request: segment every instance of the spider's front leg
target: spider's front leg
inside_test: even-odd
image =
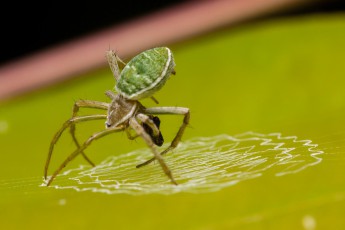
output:
[[[159,153],[155,147],[155,145],[151,138],[149,134],[146,133],[144,129],[139,123],[136,119],[140,119],[137,117],[132,117],[129,121],[130,126],[136,131],[136,133],[142,137],[148,146],[151,150],[154,155],[154,159],[155,159],[158,161],[162,168],[164,172],[170,179],[173,184],[177,185],[177,183],[174,179],[172,174],[169,168],[166,164],[161,154],[159,154]]]
[[[83,122],[93,120],[105,119],[108,117],[105,115],[89,115],[91,116],[75,117],[74,117],[66,121],[61,128],[54,136],[50,144],[49,150],[45,166],[44,173],[44,178],[47,179],[47,174],[51,158],[54,148],[55,145],[65,130],[72,125],[75,125],[75,123]],[[77,148],[80,149],[80,148],[81,147]]]
[[[179,129],[175,137],[168,148],[159,154],[163,155],[175,148],[176,148],[182,137],[185,129],[188,126],[190,118],[190,113],[188,108],[180,107],[153,107],[151,108],[146,108],[143,113],[150,114],[156,114],[154,115],[162,114],[183,115],[184,115],[184,119],[182,124]],[[147,161],[136,166],[138,168],[146,165],[154,161],[155,159],[156,158],[152,158]]]
[[[55,178],[67,164],[71,161],[79,154],[89,146],[93,141],[103,137],[112,133],[117,132],[124,130],[124,127],[120,126],[121,127],[115,127],[104,130],[94,134],[81,145],[80,148],[79,148],[69,155],[65,160],[59,167],[52,175],[47,183],[47,186],[49,186]],[[46,178],[46,173],[45,175],[45,180]]]
[[[79,100],[74,103],[73,110],[72,119],[76,117],[77,117],[78,113],[80,108],[90,108],[106,110],[108,109],[109,105],[108,103],[96,101],[88,100]],[[75,123],[72,122],[70,126],[70,133],[74,142],[78,149],[79,147],[80,149],[80,145],[75,135],[75,132],[76,128]],[[94,167],[95,165],[87,156],[84,152],[81,152],[82,155],[87,162]]]

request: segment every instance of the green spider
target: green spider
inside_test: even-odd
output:
[[[110,103],[88,100],[77,100],[74,105],[72,117],[64,123],[61,129],[56,133],[51,142],[45,166],[44,177],[47,182],[48,187],[54,179],[70,161],[80,154],[93,166],[94,165],[85,154],[83,151],[94,141],[109,134],[121,131],[126,131],[128,138],[131,139],[141,136],[153,153],[154,157],[136,166],[138,168],[148,164],[155,160],[159,162],[164,172],[170,179],[173,184],[177,185],[171,171],[165,162],[162,156],[177,146],[180,141],[185,129],[189,123],[190,113],[188,108],[178,107],[155,107],[147,108],[142,105],[138,100],[150,97],[158,104],[157,100],[153,96],[154,93],[161,89],[171,74],[175,74],[174,68],[175,66],[173,55],[170,49],[166,47],[157,47],[143,52],[131,59],[128,64],[124,63],[117,55],[114,51],[106,51],[106,57],[115,78],[116,84],[115,88],[118,94],[111,91],[104,92],[112,101]],[[77,147],[75,151],[69,155],[47,181],[47,175],[50,162],[54,147],[61,135],[68,128],[70,128],[70,134]],[[163,139],[159,129],[159,118],[153,115],[165,114],[184,115],[183,122],[170,146],[160,153],[158,151],[155,145],[162,146]],[[105,119],[106,129],[90,136],[81,146],[75,136],[75,125],[80,122],[90,121],[100,119]],[[107,114],[102,114],[83,116],[77,116],[78,112],[80,108],[92,108],[96,109],[107,110]],[[118,62],[122,62],[125,66],[121,72],[119,68]],[[134,130],[137,135],[133,136],[130,134],[130,130]]]

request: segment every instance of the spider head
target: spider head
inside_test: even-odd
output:
[[[107,119],[105,123],[107,129],[108,128],[113,127],[117,127],[126,123],[132,117],[136,114],[139,103],[136,101],[124,99],[121,95],[117,94],[118,95],[113,95],[113,99],[108,109]]]

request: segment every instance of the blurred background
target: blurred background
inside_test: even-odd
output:
[[[269,20],[273,18],[292,17],[309,14],[342,12],[345,7],[344,1],[338,0],[320,0],[314,1],[302,0],[264,1],[260,0],[244,1],[195,1],[181,0],[159,1],[147,0],[149,1],[104,2],[75,5],[68,2],[60,2],[52,5],[48,4],[22,3],[19,6],[15,3],[7,2],[0,17],[2,24],[0,67],[0,101],[7,99],[38,88],[56,83],[105,64],[104,60],[96,53],[109,48],[118,50],[122,56],[126,57],[146,48],[161,44],[184,42],[194,37],[211,32],[218,29],[233,28],[252,21]],[[65,69],[59,69],[62,65]]]
[[[110,27],[118,25],[161,10],[165,10],[171,7],[186,3],[195,4],[200,4],[201,1],[175,0],[159,1],[148,0],[146,1],[129,1],[123,2],[99,2],[99,4],[89,3],[85,3],[82,5],[75,5],[62,2],[53,4],[43,4],[35,5],[31,3],[22,3],[18,6],[17,4],[9,2],[3,8],[3,12],[0,17],[2,22],[1,53],[0,60],[1,66],[16,59],[33,54],[44,49],[88,35]],[[268,17],[285,17],[304,14],[336,12],[343,11],[345,7],[345,2],[338,0],[334,0],[324,1],[320,0],[318,1],[310,1],[305,4],[306,1],[296,1],[301,4],[289,9],[281,8],[278,13],[273,11],[268,14],[261,15],[261,19]],[[261,4],[261,1],[253,1],[253,3]]]
[[[0,229],[36,229],[43,226],[53,229],[93,229],[97,228],[144,229],[345,229],[345,119],[345,68],[345,25],[344,2],[339,0],[322,1],[302,0],[257,0],[149,1],[95,2],[74,5],[70,2],[21,3],[8,1],[2,8],[1,20],[0,87],[0,202]],[[317,163],[312,162],[308,148],[286,143],[282,138],[282,145],[296,150],[290,161],[292,165],[308,165],[298,172],[279,177],[274,172],[279,164],[279,155],[268,156],[260,167],[264,168],[265,164],[274,166],[250,179],[226,186],[214,192],[202,193],[181,192],[170,195],[154,194],[141,189],[147,195],[109,194],[83,190],[83,185],[62,176],[50,187],[41,187],[44,165],[50,143],[54,134],[71,115],[73,103],[79,99],[108,101],[103,92],[113,88],[115,83],[104,57],[105,50],[114,49],[126,61],[141,51],[156,46],[169,46],[174,53],[177,75],[172,77],[156,96],[162,106],[183,106],[191,109],[191,123],[181,141],[199,137],[212,137],[222,134],[233,136],[249,131],[268,136],[276,132],[315,144],[321,158]],[[129,141],[124,133],[99,139],[85,152],[97,165],[110,156],[117,156],[146,147],[142,140]],[[76,148],[67,132],[56,144],[49,174]],[[181,117],[161,116],[161,130],[167,143],[173,139],[181,122]],[[81,142],[104,127],[104,121],[78,124],[77,137]],[[235,171],[235,164],[227,169],[233,175],[256,172],[254,167],[240,168],[241,161]],[[179,174],[176,163],[173,153],[167,155],[167,161],[175,175]],[[86,164],[80,156],[70,163],[63,172]],[[139,170],[133,168],[132,174],[143,178],[151,172],[145,167]],[[101,113],[85,108],[79,115]],[[141,102],[146,106],[157,106],[150,100],[145,99]]]

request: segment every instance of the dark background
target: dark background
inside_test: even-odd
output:
[[[188,1],[186,0],[171,0],[159,1],[147,0],[143,1],[131,0],[106,2],[102,1],[83,2],[81,5],[75,2],[47,1],[38,3],[32,2],[28,2],[20,3],[16,1],[1,7],[2,9],[0,14],[1,26],[1,46],[0,65],[12,60],[32,53],[56,44],[62,43],[74,38],[94,32],[153,12],[180,3]],[[318,1],[310,5],[268,16],[266,17],[282,17],[310,13],[345,11],[345,0],[326,0],[324,1]]]

